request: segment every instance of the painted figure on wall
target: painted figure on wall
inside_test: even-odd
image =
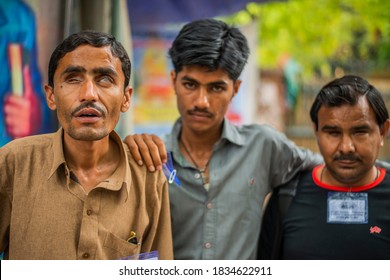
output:
[[[1,0],[0,5],[0,67],[2,70],[2,75],[0,75],[0,147],[13,139],[39,133],[48,132],[53,129],[53,126],[50,113],[45,104],[45,100],[40,73],[38,68],[36,38],[36,24],[34,14],[27,4],[20,0]]]

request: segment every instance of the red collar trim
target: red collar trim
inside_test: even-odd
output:
[[[362,186],[350,187],[335,186],[322,183],[316,174],[317,174],[317,170],[323,166],[324,165],[319,165],[314,168],[312,172],[312,177],[316,185],[317,185],[322,188],[329,190],[340,192],[358,192],[368,190],[373,188],[380,184],[383,180],[386,174],[386,170],[383,168],[377,167],[379,171],[379,175],[377,179],[371,183]]]

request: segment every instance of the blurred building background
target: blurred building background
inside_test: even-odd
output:
[[[170,85],[169,74],[171,67],[167,52],[171,42],[183,24],[191,20],[207,17],[217,17],[238,26],[248,38],[251,48],[251,56],[242,78],[244,82],[227,115],[236,124],[253,123],[267,123],[277,128],[298,144],[316,151],[317,147],[308,114],[314,96],[323,85],[334,78],[346,74],[357,74],[367,79],[383,93],[390,109],[390,12],[390,2],[378,0],[324,0],[320,1],[298,0],[275,1],[269,0],[248,1],[244,0],[49,0],[23,0],[35,12],[39,64],[43,82],[47,81],[47,67],[51,52],[60,41],[71,33],[85,29],[94,29],[114,34],[125,46],[132,58],[132,80],[134,91],[131,110],[122,117],[117,129],[122,137],[132,132],[149,132],[159,134],[167,132],[178,115],[173,90]],[[390,160],[390,143],[387,139],[380,155],[381,159]],[[19,0],[0,0],[0,6],[9,1],[23,1]]]

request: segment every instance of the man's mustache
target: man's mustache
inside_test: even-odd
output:
[[[337,160],[343,160],[356,161],[360,161],[360,157],[354,154],[340,154],[338,155],[337,155],[332,159]]]
[[[214,114],[210,113],[207,109],[201,109],[196,107],[188,111],[189,114],[194,114],[198,113],[203,114],[209,117],[210,117]]]
[[[100,107],[93,102],[88,101],[81,104],[72,111],[72,115],[78,114],[77,113],[81,110],[87,108],[92,108],[100,112],[103,117],[107,116],[106,115],[105,110]]]

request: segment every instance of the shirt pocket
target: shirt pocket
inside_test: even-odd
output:
[[[143,240],[138,240],[138,243],[136,244],[131,243],[125,240],[120,238],[109,232],[107,232],[103,245],[104,249],[105,259],[137,259],[141,249],[141,241]]]

